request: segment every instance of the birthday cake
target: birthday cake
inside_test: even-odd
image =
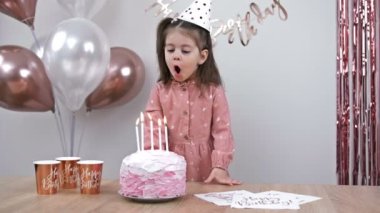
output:
[[[173,152],[162,150],[146,150],[136,152],[124,158],[120,170],[120,189],[119,193],[123,196],[131,198],[148,199],[159,199],[174,198],[182,196],[185,194],[186,186],[186,161],[183,157]]]

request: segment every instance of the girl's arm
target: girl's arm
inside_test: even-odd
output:
[[[230,115],[228,105],[227,99],[224,91],[222,87],[218,86],[215,90],[213,106],[212,111],[212,121],[211,136],[213,139],[213,143],[214,149],[211,156],[213,168],[220,168],[228,171],[228,167],[231,162],[233,157],[234,147],[234,142],[231,127]]]
[[[232,185],[240,184],[240,182],[236,180],[231,179],[228,172],[228,167],[233,157],[234,147],[234,142],[231,129],[230,122],[230,118],[228,104],[223,88],[221,87],[216,87],[213,105],[213,107],[211,135],[213,139],[214,150],[212,152],[212,166],[213,168],[209,176],[205,181],[205,183],[210,183],[214,181],[221,184]]]

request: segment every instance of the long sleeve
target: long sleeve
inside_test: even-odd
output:
[[[222,87],[216,87],[212,109],[212,119],[211,134],[213,139],[213,143],[214,149],[212,152],[212,167],[219,167],[227,170],[230,163],[233,157],[234,147],[234,142],[231,130],[230,121],[230,116],[227,99],[226,98],[225,93]]]

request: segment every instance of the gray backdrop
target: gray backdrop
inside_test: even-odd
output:
[[[287,21],[280,20],[277,13],[266,18],[260,25],[251,13],[251,24],[257,28],[257,35],[252,38],[248,46],[242,46],[236,33],[234,44],[227,44],[227,36],[218,36],[215,48],[216,59],[224,81],[231,111],[233,132],[236,143],[236,153],[231,169],[232,176],[245,182],[256,183],[320,183],[335,184],[336,120],[335,60],[336,44],[335,32],[336,28],[335,1],[310,0],[306,1],[281,0],[289,16]],[[110,42],[110,46],[118,46],[130,48],[140,56],[146,68],[146,79],[142,90],[133,100],[122,106],[109,109],[95,110],[88,115],[80,114],[85,119],[78,121],[86,124],[80,152],[81,159],[97,159],[104,160],[104,178],[118,178],[120,165],[123,158],[136,150],[134,129],[135,119],[145,106],[150,90],[157,77],[157,64],[155,56],[155,29],[160,17],[156,17],[153,11],[144,12],[154,1],[148,0],[109,0],[102,9],[92,20],[104,30]],[[0,108],[0,175],[26,176],[34,174],[32,160],[51,159],[62,155],[54,114],[50,112],[38,113],[26,113],[12,111]],[[35,21],[35,32],[38,37],[46,36],[58,23],[71,17],[54,0],[38,0]],[[0,45],[13,44],[30,48],[34,42],[31,32],[27,26],[18,21],[0,13]],[[225,20],[245,15],[251,2],[256,2],[263,10],[271,5],[272,1],[266,0],[249,0],[229,1],[215,0],[213,11],[214,18]],[[178,0],[172,8],[180,11],[189,4],[192,0]]]

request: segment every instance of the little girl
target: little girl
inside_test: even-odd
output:
[[[234,143],[230,125],[230,121],[228,105],[217,66],[215,62],[212,50],[212,41],[208,29],[196,22],[182,20],[180,15],[178,19],[166,18],[161,21],[157,29],[157,40],[156,49],[160,71],[160,75],[157,83],[152,90],[145,112],[151,115],[155,120],[166,116],[168,125],[169,149],[174,152],[185,157],[187,164],[187,181],[203,181],[208,184],[212,182],[229,185],[240,184],[235,180],[231,179],[228,172],[228,167],[232,159],[234,148]]]

